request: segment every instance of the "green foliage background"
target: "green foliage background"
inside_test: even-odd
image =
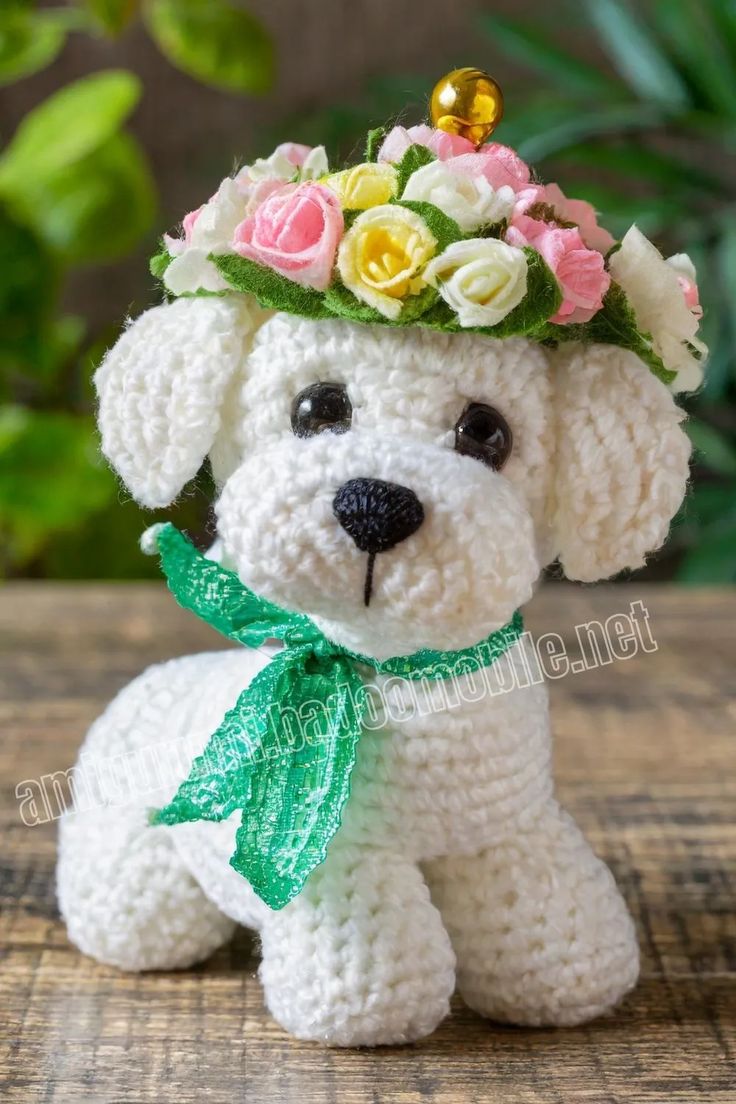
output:
[[[712,350],[705,389],[689,403],[689,429],[697,452],[693,488],[655,573],[691,583],[736,581],[736,6],[731,0],[648,0],[635,6],[623,0],[569,0],[549,11],[550,26],[499,18],[490,2],[474,24],[476,56],[467,61],[490,69],[512,62],[515,79],[504,81],[508,112],[498,136],[534,164],[543,179],[556,179],[567,192],[593,201],[609,229],[621,235],[634,221],[667,252],[688,251],[699,269],[705,338]],[[0,574],[57,577],[136,577],[156,569],[137,552],[137,537],[152,519],[131,503],[99,458],[93,420],[92,372],[116,331],[96,332],[86,319],[62,310],[69,275],[82,267],[116,264],[156,236],[157,194],[146,154],[126,126],[145,90],[134,73],[106,69],[61,88],[29,113],[0,151],[0,445]],[[140,19],[162,54],[161,66],[172,64],[196,80],[242,96],[267,95],[275,80],[274,51],[269,34],[239,0],[80,0],[49,9],[24,0],[5,0],[0,15],[0,85],[20,81],[53,62],[71,34],[115,36]],[[247,158],[286,138],[326,144],[334,160],[360,148],[368,128],[400,114],[406,123],[422,119],[436,72],[375,78],[356,101],[288,120],[260,136],[259,149],[242,151]],[[207,527],[207,479],[205,473],[168,516],[196,532]],[[591,53],[603,51],[607,64],[570,52],[557,28],[566,25],[564,7],[571,21],[584,22]]]

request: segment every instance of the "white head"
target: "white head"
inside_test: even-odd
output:
[[[152,508],[172,501],[209,453],[219,492],[216,514],[226,562],[250,588],[284,606],[310,614],[331,639],[378,658],[429,648],[467,647],[502,625],[528,600],[542,567],[559,556],[567,577],[591,582],[637,566],[662,543],[686,488],[689,448],[672,395],[634,354],[609,345],[565,345],[555,352],[523,339],[496,340],[476,335],[268,315],[240,294],[182,299],[148,311],[126,330],[97,373],[103,450],[139,502]],[[369,562],[374,560],[372,586],[365,586]]]

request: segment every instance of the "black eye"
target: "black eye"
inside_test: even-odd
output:
[[[299,393],[293,401],[291,413],[291,423],[294,434],[299,437],[307,437],[327,431],[343,433],[350,429],[352,417],[352,407],[344,385],[339,383],[319,382],[310,385]]]
[[[482,403],[469,403],[455,427],[455,447],[456,451],[480,460],[497,471],[503,467],[510,454],[512,446],[512,435],[510,427],[502,415],[494,408]]]

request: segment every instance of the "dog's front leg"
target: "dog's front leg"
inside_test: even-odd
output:
[[[428,864],[425,873],[458,957],[458,987],[467,1004],[483,1015],[496,1020],[529,1025],[568,1025],[583,1022],[611,1008],[635,983],[638,971],[638,950],[634,926],[609,869],[596,857],[570,816],[551,798],[532,823],[507,834],[502,842],[472,856],[446,857]]]
[[[260,973],[271,1015],[295,1036],[341,1046],[390,1044],[411,1041],[429,1034],[447,1014],[455,982],[454,956],[449,939],[417,865],[386,850],[342,843],[337,837],[324,864],[313,872],[301,893],[282,910],[268,914],[261,929],[263,957]]]

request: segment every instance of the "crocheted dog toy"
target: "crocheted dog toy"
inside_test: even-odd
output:
[[[147,533],[177,599],[242,647],[174,660],[149,669],[118,695],[87,735],[80,763],[87,799],[61,825],[58,895],[71,938],[84,953],[129,970],[184,968],[209,956],[242,923],[260,931],[265,998],[275,1019],[295,1035],[338,1045],[397,1043],[429,1034],[446,1015],[454,988],[483,1016],[519,1024],[577,1024],[610,1009],[635,982],[639,963],[634,927],[613,879],[553,796],[546,689],[527,674],[520,613],[545,565],[558,558],[568,578],[591,582],[640,565],[662,542],[686,489],[689,448],[673,393],[698,387],[705,348],[697,337],[700,310],[692,265],[684,255],[665,260],[635,227],[617,244],[597,223],[593,208],[537,181],[513,149],[486,140],[500,116],[500,92],[483,73],[461,69],[437,85],[430,125],[370,133],[364,163],[331,172],[323,150],[289,144],[229,177],[151,262],[168,300],[131,323],[96,374],[103,451],[138,501],[151,508],[170,503],[208,455],[218,490],[216,546],[204,557],[170,524]]]

